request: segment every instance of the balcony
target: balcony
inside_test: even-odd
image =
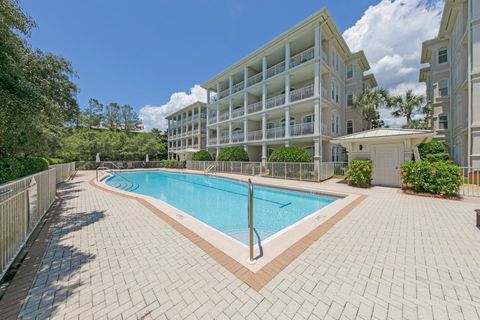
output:
[[[311,85],[295,90],[290,92],[290,102],[293,102],[301,100],[308,98],[313,97],[314,93],[314,87],[312,83]]]
[[[261,72],[255,75],[248,78],[247,81],[247,85],[250,86],[251,86],[262,81],[263,79],[263,73]]]
[[[217,122],[217,113],[215,112],[211,112],[209,115],[208,123],[211,124],[213,124]]]
[[[285,104],[285,94],[280,94],[282,95],[275,96],[268,99],[267,98],[266,104],[266,108],[268,109]]]
[[[321,50],[321,56],[324,61],[328,64],[328,56],[325,51]]]
[[[229,112],[223,112],[225,113],[220,113],[219,117],[219,121],[223,121],[228,119],[229,117]]]
[[[262,101],[261,101],[248,105],[247,110],[249,114],[257,112],[262,110],[263,106],[262,105]]]
[[[234,134],[232,134],[232,143],[234,143],[243,142],[244,140],[244,133],[242,132],[237,132]]]
[[[226,136],[221,136],[220,139],[219,143],[222,144],[228,144],[230,142],[230,138],[227,134]]]
[[[329,97],[328,92],[326,88],[322,86],[322,98],[329,100]]]
[[[256,131],[248,132],[247,135],[247,140],[250,141],[255,141],[262,140],[263,135],[262,134],[262,130],[258,130]]]
[[[283,61],[267,69],[267,79],[272,77],[285,71],[285,61]]]
[[[217,100],[223,99],[224,98],[228,96],[229,94],[229,90],[228,88],[222,91],[218,94],[218,98]]]
[[[232,111],[232,118],[236,118],[244,115],[244,109],[243,107]]]
[[[216,138],[212,138],[210,139],[209,140],[209,145],[216,145],[217,143],[217,139]]]
[[[266,132],[266,139],[273,139],[284,138],[285,136],[285,128],[283,127],[278,127],[280,128],[275,128],[267,129]]]
[[[293,136],[298,136],[309,135],[314,134],[314,122],[307,122],[309,123],[304,123],[291,126],[290,127],[290,135]]]
[[[243,89],[244,89],[244,81],[242,81],[232,86],[232,94],[240,91]]]
[[[314,47],[312,47],[290,58],[290,68],[293,68],[297,66],[313,59],[314,57]]]

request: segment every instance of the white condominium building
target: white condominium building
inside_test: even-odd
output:
[[[371,68],[362,50],[353,54],[325,8],[318,12],[222,72],[202,85],[207,91],[208,120],[207,125],[207,148],[213,155],[223,148],[231,146],[241,146],[247,150],[251,161],[266,161],[272,151],[281,146],[297,146],[305,149],[314,156],[315,161],[344,161],[344,153],[341,147],[328,142],[334,137],[367,129],[368,125],[358,111],[352,109],[353,95],[361,92],[363,88],[376,86],[375,76],[363,74]]]
[[[192,153],[206,149],[206,125],[207,111],[206,104],[201,102],[196,102],[166,117],[168,124],[168,159],[173,159],[183,161],[190,159]]]
[[[460,165],[480,167],[480,0],[446,0],[439,31],[437,37],[423,43],[421,61],[430,65],[420,70],[420,81],[427,84],[427,99],[432,106],[433,112],[432,126],[437,135],[437,138],[447,144],[455,162]]]

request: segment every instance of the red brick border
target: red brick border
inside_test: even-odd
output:
[[[229,256],[202,238],[197,234],[184,226],[154,206],[145,199],[116,192],[100,186],[95,183],[95,179],[91,179],[89,183],[94,187],[104,191],[137,201],[196,245],[216,261],[241,280],[258,292],[286,267],[323,235],[329,231],[332,227],[349,213],[368,196],[362,195],[342,209],[303,238],[298,241],[262,268],[262,269],[255,273],[246,268]]]

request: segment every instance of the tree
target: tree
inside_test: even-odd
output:
[[[379,119],[378,109],[387,105],[389,100],[389,95],[387,90],[380,88],[370,89],[372,88],[365,88],[362,93],[358,95],[354,95],[353,100],[353,108],[359,110],[368,124],[371,129],[373,121]]]
[[[63,58],[37,50],[31,49],[23,37],[28,37],[35,24],[21,9],[16,0],[0,0],[0,131],[0,157],[7,157],[29,155],[42,155],[58,143],[58,134],[62,129],[65,123],[78,119],[79,109],[76,99],[77,89],[76,85],[71,81],[76,75],[69,62]]]
[[[122,105],[120,107],[121,125],[125,131],[126,132],[130,132],[142,123],[138,115],[133,109],[130,105]]]
[[[417,129],[424,130],[428,129],[429,126],[427,121],[424,117],[423,119],[414,119],[410,121],[411,122],[403,126],[402,127],[402,128],[409,129]]]
[[[104,105],[100,103],[97,99],[92,98],[88,100],[88,105],[86,109],[83,113],[83,121],[86,125],[87,126],[91,128],[94,127],[98,127],[102,123],[103,117],[103,113]]]
[[[114,103],[112,102],[105,106],[104,121],[104,125],[110,130],[117,130],[120,128],[122,121],[122,116],[120,110],[120,106],[118,103]]]
[[[412,115],[417,111],[419,111],[421,107],[425,100],[425,97],[422,95],[415,95],[412,90],[408,90],[404,95],[395,96],[389,99],[388,108],[392,108],[395,110],[391,113],[395,117],[405,117],[407,121],[407,126],[411,124],[412,119]]]

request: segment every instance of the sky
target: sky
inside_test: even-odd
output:
[[[409,89],[421,94],[425,93],[424,85],[418,83],[418,72],[420,65],[421,42],[437,36],[444,0],[298,0],[294,1],[276,0],[144,0],[140,1],[112,0],[95,1],[91,0],[74,1],[54,0],[21,0],[21,6],[38,24],[28,41],[33,47],[62,56],[71,61],[79,77],[73,80],[80,89],[78,100],[81,107],[86,107],[89,98],[95,98],[104,103],[114,102],[131,105],[140,115],[147,130],[154,128],[166,129],[165,116],[197,100],[206,101],[206,93],[199,85],[322,8],[326,7],[345,38],[352,51],[364,50],[379,84],[397,94]],[[382,116],[390,126],[400,126],[403,120],[392,118],[389,111],[382,111]]]

